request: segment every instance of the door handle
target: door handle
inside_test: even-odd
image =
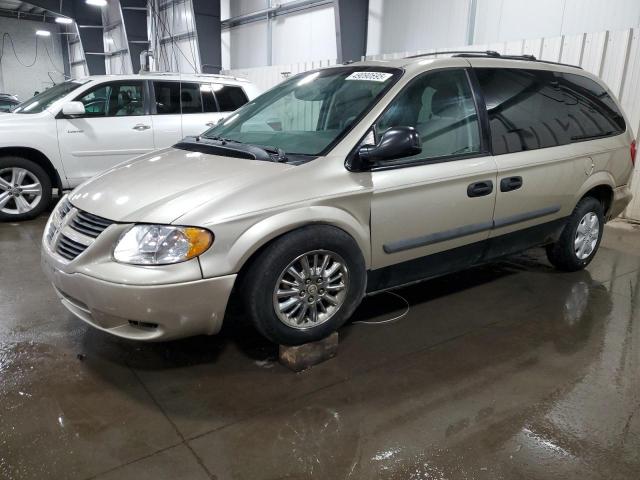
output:
[[[147,130],[151,128],[151,126],[143,124],[137,124],[133,127],[132,127],[134,130],[141,131]]]
[[[484,196],[488,195],[493,192],[493,182],[490,180],[484,180],[486,181],[481,181],[470,184],[467,189],[467,193],[468,197],[477,197]]]
[[[207,121],[205,125],[209,127],[211,127],[215,126],[215,122],[213,121],[209,121],[208,123]]]
[[[500,183],[500,191],[505,192],[512,191],[521,188],[523,184],[522,176],[515,176],[511,177],[503,178]]]

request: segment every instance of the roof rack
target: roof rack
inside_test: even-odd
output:
[[[166,72],[158,72],[142,70],[138,73],[141,75],[158,76],[190,76],[194,77],[215,78],[227,79],[239,81],[244,82],[248,82],[249,80],[241,77],[237,77],[229,75],[219,74],[195,73]]]
[[[427,56],[444,55],[451,55],[454,57],[470,58],[477,57],[488,57],[497,59],[512,60],[519,60],[539,62],[542,63],[558,65],[581,69],[582,67],[575,65],[538,59],[533,55],[528,54],[518,55],[503,55],[496,51],[491,50],[481,51],[462,50],[458,51],[448,51],[432,52],[404,57],[408,59],[419,58]]]

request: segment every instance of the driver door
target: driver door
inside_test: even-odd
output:
[[[82,94],[77,100],[85,105],[85,114],[81,116],[67,117],[61,114],[56,119],[60,149],[69,181],[75,185],[124,161],[137,156],[154,150],[154,140],[151,119],[144,102],[146,84],[142,81],[118,81],[103,83]]]
[[[372,170],[373,194],[371,208],[372,260],[373,272],[370,289],[374,290],[410,282],[468,266],[480,259],[491,229],[496,198],[496,183],[497,167],[482,139],[475,101],[466,70],[455,68],[425,73],[411,81],[396,97],[374,127],[376,141],[387,128],[402,126],[411,126],[417,129],[422,141],[422,152],[415,156],[387,162]],[[384,268],[394,266],[393,270]]]

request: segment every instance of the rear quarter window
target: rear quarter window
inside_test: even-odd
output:
[[[249,101],[244,91],[241,87],[228,85],[214,84],[213,87],[214,93],[218,103],[220,111],[225,112],[230,112],[236,110]]]
[[[479,68],[475,70],[486,103],[490,122],[492,149],[495,155],[563,145],[622,133],[625,129],[623,117],[615,103],[603,87],[589,78],[581,75],[538,70]]]

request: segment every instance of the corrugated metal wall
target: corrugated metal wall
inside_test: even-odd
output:
[[[178,0],[167,2],[156,0],[149,0],[148,5],[148,18],[147,25],[151,42],[151,49],[154,53],[154,59],[157,71],[168,72],[199,73],[201,68],[198,45],[195,33],[195,24],[191,0]]]
[[[493,50],[507,54],[532,54],[541,59],[578,65],[602,78],[621,102],[636,137],[640,127],[640,28],[558,36],[552,37],[447,48],[447,50],[467,49],[476,50]],[[265,90],[274,86],[290,74],[294,74],[320,67],[335,64],[335,60],[319,61],[248,69],[230,70],[225,73],[248,78]],[[625,214],[629,218],[640,221],[640,168],[636,167],[632,183],[634,199]],[[386,59],[401,58],[409,55],[436,51],[436,49],[371,56],[367,59]]]
[[[105,58],[105,70],[107,74],[129,74],[133,73],[132,63],[130,56],[126,33],[124,26],[120,2],[118,1],[110,1],[106,7],[102,11],[103,24],[105,27],[103,31],[104,51],[108,54]]]

